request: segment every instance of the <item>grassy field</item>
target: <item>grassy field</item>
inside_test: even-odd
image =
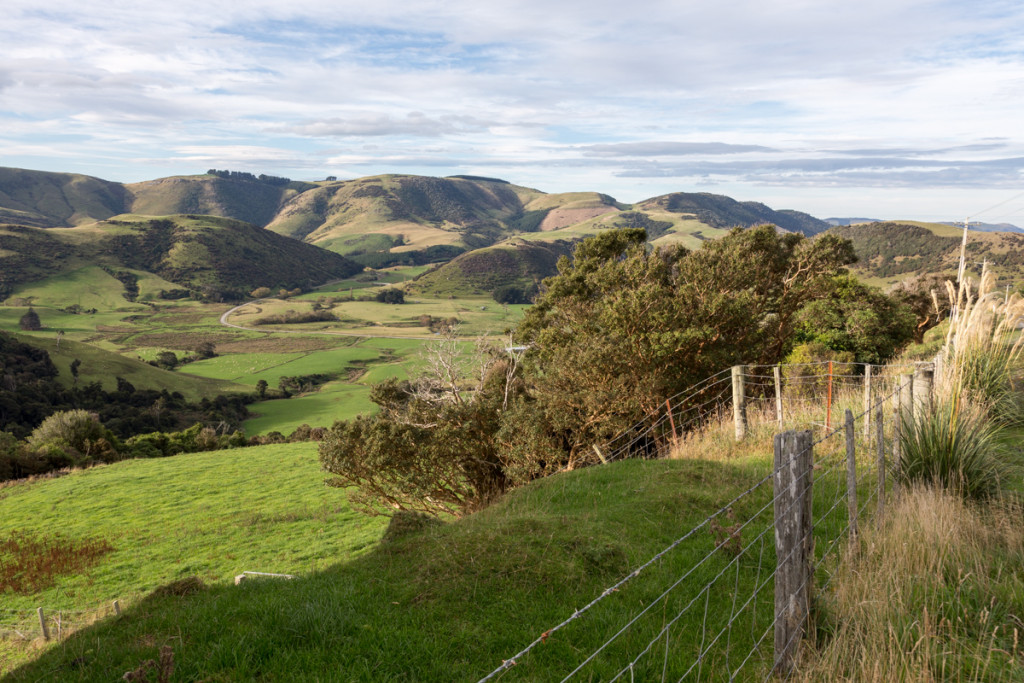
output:
[[[181,680],[338,680],[379,681],[406,680],[434,681],[475,680],[600,591],[755,479],[761,467],[686,461],[630,462],[552,477],[515,493],[486,511],[452,524],[433,526],[397,538],[360,557],[286,583],[256,582],[238,587],[220,584],[187,598],[152,598],[129,609],[121,620],[108,619],[52,648],[34,664],[9,676],[14,682],[57,671],[63,680],[112,680],[154,655],[161,644],[173,646]],[[594,617],[561,633],[502,680],[547,680],[600,642],[634,613],[638,604],[654,598],[677,569],[710,550],[714,539],[703,534],[690,546],[656,566],[603,606]],[[660,622],[660,616],[597,663],[594,674],[605,679],[625,650],[637,647]],[[728,556],[714,556],[694,580],[706,580],[729,564]],[[695,645],[684,626],[672,644],[682,654]],[[732,599],[726,593],[714,596],[714,610],[724,608]],[[756,566],[743,569],[742,585],[756,581]],[[770,618],[770,601],[765,599],[763,617]]]
[[[135,460],[78,472],[58,478],[0,487],[0,539],[16,531],[43,538],[58,532],[68,540],[103,539],[115,548],[90,569],[73,576],[57,576],[53,586],[27,594],[4,592],[0,626],[24,621],[11,618],[41,606],[54,613],[59,609],[86,613],[77,619],[88,619],[90,610],[101,611],[115,599],[128,606],[156,587],[191,575],[212,585],[228,585],[233,576],[247,570],[306,575],[366,553],[379,539],[386,521],[353,512],[343,491],[324,487],[324,475],[318,468],[315,443],[300,443],[258,447],[151,460]]]

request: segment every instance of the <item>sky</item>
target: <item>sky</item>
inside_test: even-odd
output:
[[[1024,223],[1024,2],[1012,1],[862,0],[722,0],[585,0],[305,0],[301,3],[261,0],[46,0],[3,0],[0,4],[0,166],[82,173],[125,183],[224,168],[309,180],[393,173],[490,176],[549,192],[600,191],[627,203],[674,191],[716,193],[824,216]]]

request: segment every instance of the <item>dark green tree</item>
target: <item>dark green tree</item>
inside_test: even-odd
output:
[[[782,359],[792,346],[796,314],[805,303],[827,293],[832,276],[856,259],[849,242],[826,234],[813,241],[796,234],[781,235],[770,225],[747,230],[737,229],[693,252],[677,246],[650,251],[642,229],[613,230],[583,241],[576,249],[574,261],[560,259],[558,275],[545,281],[546,290],[526,314],[516,334],[519,343],[531,346],[525,362],[528,390],[550,428],[565,444],[571,460],[594,458],[591,446],[659,409],[667,397],[716,372],[737,363],[773,363]]]
[[[842,275],[831,279],[827,290],[818,298],[802,307],[797,315],[796,342],[801,343],[816,343],[831,351],[852,353],[854,362],[880,364],[889,360],[904,346],[914,339],[915,316],[910,307],[883,293],[880,289],[863,284],[852,275]]]
[[[22,331],[37,331],[42,329],[41,319],[31,306],[26,313],[19,318],[19,326]]]
[[[269,386],[265,379],[260,379],[256,384],[256,389],[258,397],[261,399],[265,398],[267,390]]]
[[[378,291],[374,298],[378,302],[392,304],[404,304],[404,291],[400,289],[392,287],[388,287]]]

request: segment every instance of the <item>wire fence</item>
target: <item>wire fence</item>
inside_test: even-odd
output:
[[[38,638],[60,641],[80,629],[91,625],[99,620],[112,615],[120,614],[120,602],[116,600],[108,605],[88,610],[76,609],[64,609],[40,607],[34,610],[22,610],[0,609],[0,639],[23,640],[34,640]]]
[[[858,522],[885,499],[887,462],[891,462],[898,437],[895,422],[913,385],[905,370],[916,366],[872,366],[821,363],[796,366],[750,366],[721,372],[669,400],[663,413],[620,434],[608,443],[606,460],[671,454],[689,432],[720,428],[737,387],[755,414],[753,423],[770,429],[800,427],[803,447],[785,450],[783,434],[774,437],[775,459],[771,469],[730,500],[560,622],[538,632],[535,638],[478,681],[513,680],[658,681],[764,679],[793,672],[793,649],[803,637],[810,608],[810,592],[826,590],[848,539],[857,532]],[[787,540],[784,526],[799,518],[806,530]],[[793,606],[803,603],[803,627],[786,630],[794,619]],[[613,616],[625,613],[633,616],[614,624]]]

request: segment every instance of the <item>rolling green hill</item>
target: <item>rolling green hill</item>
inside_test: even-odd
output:
[[[535,288],[545,278],[556,274],[558,257],[571,255],[572,243],[566,241],[546,242],[530,242],[514,239],[502,244],[465,253],[444,264],[417,277],[406,288],[407,292],[440,298],[454,293],[459,296],[488,295],[500,286],[517,286],[521,288]]]
[[[41,227],[71,226],[93,222],[124,212],[130,201],[128,194],[123,185],[80,174],[57,173],[0,167],[0,222],[4,222]]]
[[[273,220],[284,202],[301,192],[317,186],[313,184],[293,182],[285,184],[273,184],[253,179],[226,178],[210,175],[165,178],[126,185],[127,190],[132,198],[128,209],[132,213],[150,216],[159,216],[179,214],[197,214],[227,217],[262,226]]]
[[[909,221],[879,222],[831,228],[830,233],[851,240],[860,260],[853,270],[865,278],[873,278],[889,284],[912,276],[938,274],[955,277],[959,261],[962,230],[949,225]],[[1002,285],[1009,284],[1014,287],[1024,281],[1024,235],[1016,233],[971,231],[968,239],[966,257],[968,273],[976,279],[983,263],[988,262]]]
[[[660,210],[681,214],[690,214],[697,220],[711,227],[722,229],[736,226],[749,227],[755,225],[769,223],[792,232],[799,232],[806,235],[813,235],[831,228],[830,224],[804,213],[790,210],[776,211],[758,202],[739,202],[726,196],[707,193],[689,193],[679,192],[660,196],[637,203],[636,208],[643,210],[656,211]]]
[[[257,287],[307,288],[357,273],[361,267],[339,255],[236,220],[204,216],[174,216],[158,218],[124,215],[94,225],[65,229],[45,229],[20,226],[0,226],[0,294],[5,298],[17,293],[18,287],[90,266],[105,268],[110,276],[122,281],[127,292],[150,274],[186,289],[200,291],[213,298],[238,298]]]

